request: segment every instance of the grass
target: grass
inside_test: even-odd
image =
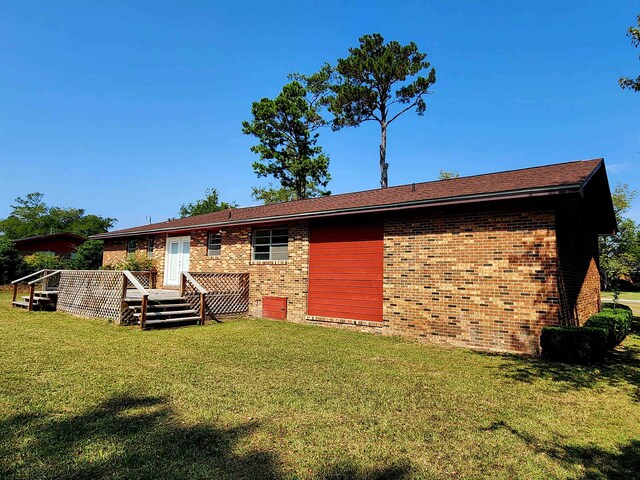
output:
[[[637,300],[640,300],[640,292],[620,292],[619,301],[629,306],[632,310],[634,315],[640,317],[640,303],[636,303]],[[613,301],[613,293],[609,291],[602,291],[602,298],[606,301]],[[632,300],[632,302],[624,302],[627,300]]]
[[[268,478],[498,478],[638,478],[640,457],[640,336],[633,333],[603,366],[576,367],[511,356],[487,354],[365,334],[274,321],[243,319],[205,326],[148,332],[58,313],[29,313],[8,307],[9,296],[0,294],[0,479],[68,478],[72,479]]]
[[[640,291],[636,292],[619,292],[620,297],[618,297],[622,300],[640,300]],[[603,290],[602,295],[604,298],[608,298],[612,297],[613,293],[614,292],[608,291],[604,291]]]

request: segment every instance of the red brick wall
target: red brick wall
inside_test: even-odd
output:
[[[114,265],[119,262],[126,259],[127,255],[127,243],[128,239],[111,239],[104,241],[103,260],[102,265]],[[166,235],[156,235],[152,237],[154,240],[154,251],[152,257],[154,261],[154,265],[158,272],[157,284],[162,286],[164,270],[165,250]],[[150,236],[136,237],[136,255],[147,256],[147,241]]]
[[[557,323],[558,302],[555,278],[556,255],[555,216],[551,210],[530,211],[499,209],[494,207],[489,210],[476,209],[431,211],[427,214],[409,214],[390,216],[385,223],[385,319],[390,333],[464,346],[499,351],[535,353],[538,349],[540,331],[543,326]]]
[[[126,240],[122,239],[112,239],[104,241],[103,258],[102,266],[113,265],[122,260],[126,259]]]
[[[560,208],[557,213],[556,222],[559,266],[558,273],[558,285],[560,301],[560,324],[565,325],[581,325],[592,315],[598,312],[601,307],[600,277],[598,269],[598,251],[597,234],[591,231],[585,223],[569,211]]]

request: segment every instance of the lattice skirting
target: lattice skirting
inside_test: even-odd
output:
[[[192,272],[192,277],[205,288],[208,292],[205,297],[206,307],[206,313],[211,316],[226,314],[234,314],[247,312],[249,308],[249,273],[222,273]],[[200,300],[196,290],[192,287],[185,291],[185,296],[194,307],[199,305]]]
[[[119,320],[122,306],[121,301],[123,276],[121,271],[77,271],[65,270],[61,272],[58,288],[59,293],[57,304],[57,309],[63,311],[83,316]]]

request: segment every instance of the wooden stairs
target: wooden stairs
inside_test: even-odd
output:
[[[57,298],[58,296],[58,291],[34,291],[32,310],[43,310],[52,311],[56,309]],[[12,301],[12,306],[29,309],[30,295],[23,295],[21,301],[16,300]]]
[[[202,319],[199,313],[182,297],[149,299],[147,304],[146,317],[143,328],[154,326],[174,326],[191,323],[202,323]],[[142,299],[127,299],[128,308],[133,312],[133,316],[136,320],[134,324],[140,324],[140,318],[142,314]]]

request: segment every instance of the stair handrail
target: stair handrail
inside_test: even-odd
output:
[[[62,272],[62,270],[56,270],[51,273],[47,274],[32,281],[28,282],[28,286],[29,284],[30,286],[40,281],[53,276]]]
[[[193,284],[193,285],[201,294],[205,294],[210,293],[188,272],[182,272],[183,276],[187,278],[189,282]]]
[[[32,311],[33,307],[35,292],[35,287],[36,283],[53,276],[61,273],[62,270],[56,270],[54,271],[27,283],[29,286],[29,290],[28,311]],[[17,284],[14,284],[14,294],[13,292],[14,297],[13,301],[14,301],[17,293]],[[45,273],[49,271],[48,268],[40,271]]]
[[[184,296],[185,291],[187,282],[191,283],[196,289],[199,293],[199,309],[200,323],[203,327],[205,325],[206,305],[206,296],[209,292],[188,272],[182,272],[181,276],[180,289],[180,295]]]
[[[148,302],[149,292],[141,284],[133,274],[128,270],[122,270],[123,276],[122,297],[123,301],[126,297],[128,282],[129,282],[133,285],[135,289],[141,293],[142,297],[140,320],[140,328],[143,329],[146,321]]]
[[[42,269],[38,271],[25,276],[18,279],[12,281],[11,284],[14,285],[29,278],[47,271],[47,269]]]

